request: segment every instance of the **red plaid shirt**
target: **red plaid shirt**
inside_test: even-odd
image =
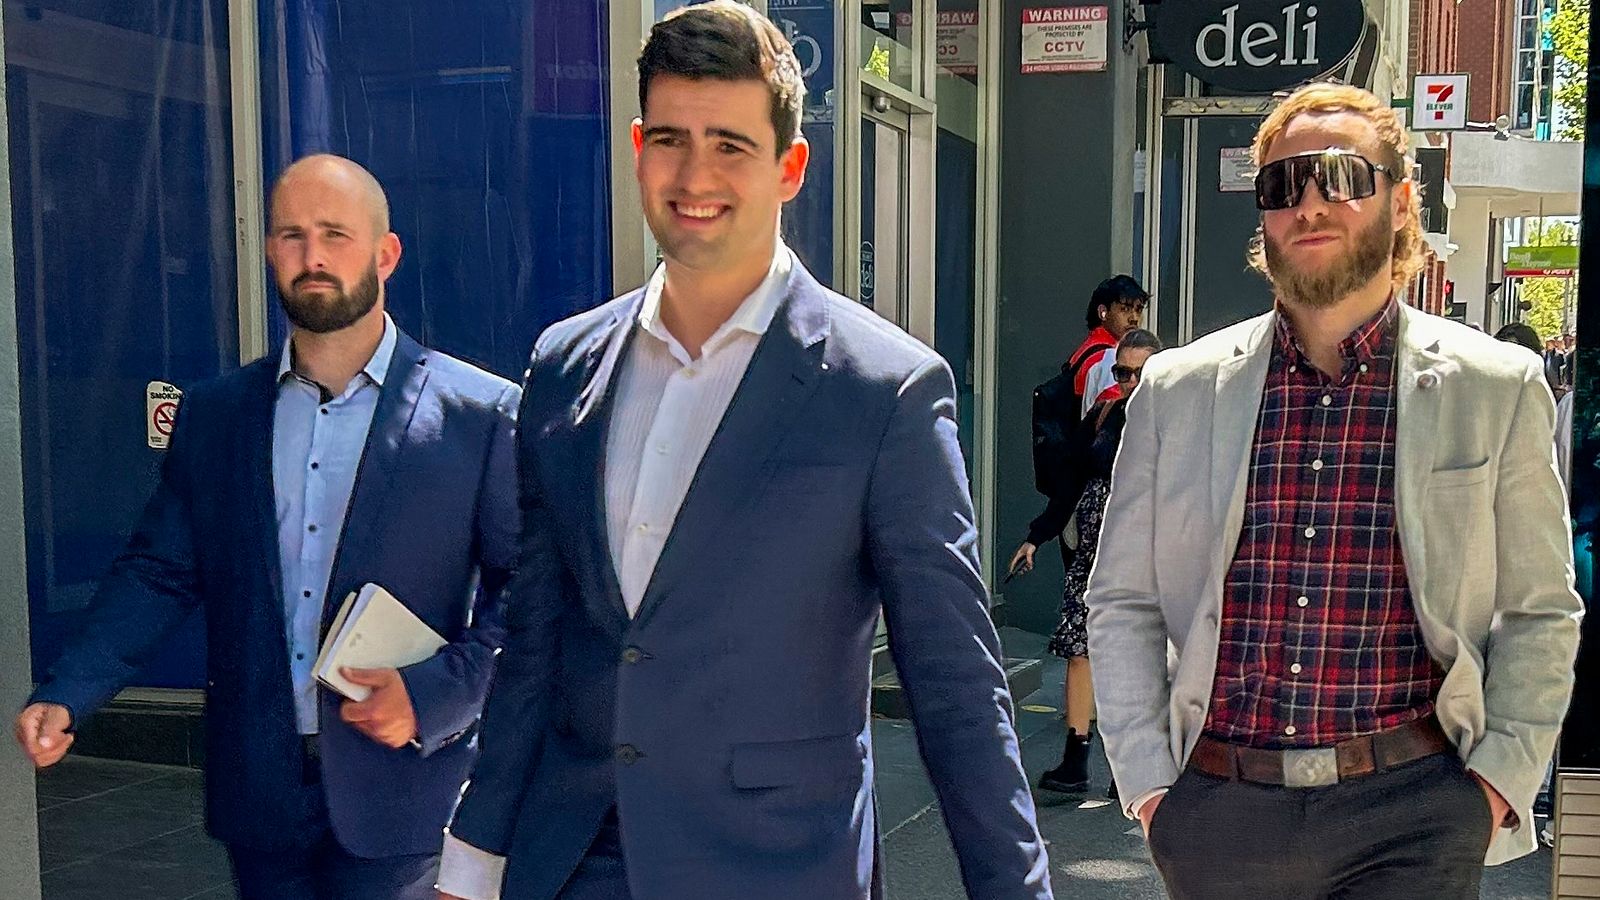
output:
[[[1342,375],[1335,381],[1316,369],[1299,349],[1286,318],[1280,314],[1252,452],[1241,539],[1225,583],[1217,666],[1206,732],[1214,738],[1238,744],[1274,748],[1318,747],[1399,725],[1430,713],[1444,674],[1426,650],[1414,610],[1397,529],[1394,490],[1398,305],[1395,301],[1341,342]]]

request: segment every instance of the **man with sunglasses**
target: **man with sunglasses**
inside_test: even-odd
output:
[[[1476,897],[1483,867],[1533,850],[1531,806],[1570,694],[1581,607],[1572,587],[1571,545],[1552,446],[1554,406],[1536,358],[1467,328],[1407,308],[1401,299],[1422,262],[1417,189],[1408,176],[1405,133],[1395,113],[1366,90],[1315,84],[1290,95],[1264,122],[1254,143],[1261,228],[1251,257],[1275,288],[1274,311],[1150,360],[1129,406],[1101,541],[1125,550],[1099,560],[1087,596],[1099,724],[1127,814],[1140,820],[1171,897]]]

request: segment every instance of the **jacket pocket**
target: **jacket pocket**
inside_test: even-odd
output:
[[[1491,469],[1489,460],[1485,459],[1481,462],[1471,466],[1435,470],[1431,472],[1429,485],[1430,489],[1463,487],[1477,484],[1487,479]]]
[[[789,741],[735,744],[732,748],[731,775],[733,786],[742,789],[754,789],[783,787],[862,778],[864,773],[865,748],[856,734]]]

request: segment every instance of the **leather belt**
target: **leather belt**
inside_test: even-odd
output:
[[[1431,715],[1384,731],[1343,741],[1331,746],[1307,749],[1275,750],[1249,747],[1223,742],[1204,735],[1200,737],[1188,761],[1188,767],[1212,776],[1267,785],[1295,787],[1318,787],[1331,785],[1348,778],[1366,776],[1424,757],[1453,750],[1436,717]]]

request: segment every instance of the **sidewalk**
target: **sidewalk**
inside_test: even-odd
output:
[[[39,776],[41,851],[45,900],[225,900],[232,897],[225,854],[202,830],[201,774],[190,769],[71,757]],[[958,869],[908,722],[878,719],[873,724],[889,893],[892,900],[964,900]],[[1159,900],[1164,896],[1136,825],[1102,797],[1110,775],[1097,749],[1090,800],[1039,798],[1040,827],[1050,845],[1053,878],[1061,896],[1073,900]],[[1042,690],[1018,705],[1049,707],[1051,712],[1018,711],[1018,725],[1025,765],[1032,780],[1059,760],[1064,738],[1058,712],[1065,665],[1048,659]],[[1483,897],[1493,900],[1548,900],[1551,860],[1548,849],[1486,873]],[[1012,656],[1042,652],[1043,638],[1010,631],[1006,643]]]

